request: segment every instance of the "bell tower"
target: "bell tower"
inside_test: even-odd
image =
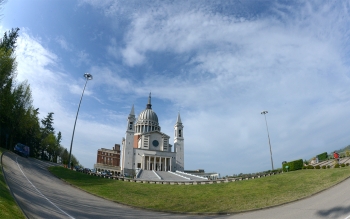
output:
[[[126,131],[125,138],[122,143],[123,147],[123,153],[122,157],[123,161],[122,169],[124,174],[125,173],[132,174],[133,164],[134,163],[133,158],[133,147],[134,143],[135,123],[136,120],[134,110],[134,105],[133,105],[130,113],[127,120],[127,127]]]
[[[176,153],[176,170],[180,171],[184,171],[184,143],[183,130],[184,126],[182,124],[181,120],[180,113],[178,113],[177,121],[174,127],[174,135],[175,133],[174,140],[174,149]]]

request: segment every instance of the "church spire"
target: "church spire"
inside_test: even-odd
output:
[[[177,123],[181,123],[180,124],[182,123],[180,115],[180,112],[178,112]]]
[[[146,109],[152,109],[151,98],[151,92],[149,93],[148,104],[146,105]]]
[[[135,115],[134,110],[134,105],[133,103],[132,108],[129,115]]]

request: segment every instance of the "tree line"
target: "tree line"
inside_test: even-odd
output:
[[[57,156],[61,156],[62,163],[67,164],[69,159],[69,154],[66,148],[61,145],[62,135],[60,131],[57,134],[53,126],[54,123],[53,112],[49,112],[47,116],[40,120],[39,117],[39,108],[33,107],[33,100],[30,86],[27,80],[19,83],[16,79],[17,64],[15,54],[17,40],[18,36],[19,28],[14,28],[9,31],[4,33],[4,35],[0,40],[0,146],[9,150],[13,150],[15,143],[21,143],[30,147],[30,156],[33,157],[57,162]],[[72,154],[72,164],[79,165],[78,161]]]

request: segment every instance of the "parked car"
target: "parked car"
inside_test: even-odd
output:
[[[23,144],[19,143],[17,143],[14,148],[14,152],[19,155],[27,158],[29,157],[30,149],[29,147]]]

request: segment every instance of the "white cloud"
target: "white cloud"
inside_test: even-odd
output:
[[[79,67],[80,66],[83,64],[87,65],[90,64],[90,56],[87,52],[83,50],[84,51],[80,51],[76,53],[74,58],[71,59],[71,61],[74,65]]]
[[[56,39],[56,41],[61,47],[62,48],[67,51],[72,51],[72,46],[70,45],[69,44],[65,39],[63,36],[58,36],[60,37],[56,37],[55,41]]]

